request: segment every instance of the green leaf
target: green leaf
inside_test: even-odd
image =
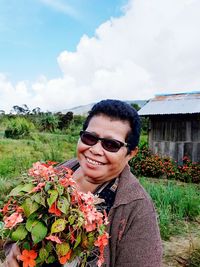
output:
[[[45,200],[45,198],[40,194],[42,193],[36,193],[38,194],[34,194],[32,197],[31,195],[31,199],[38,203],[39,204],[40,204],[45,207],[46,207]]]
[[[39,204],[31,200],[31,198],[27,198],[22,205],[22,206],[24,210],[24,214],[25,212],[26,217],[28,217],[39,208]]]
[[[59,184],[58,183],[57,187],[56,187],[60,196],[62,195],[64,191],[64,187]]]
[[[13,189],[11,191],[9,194],[9,196],[15,196],[19,195],[20,191],[21,192],[24,185],[22,184],[19,185]]]
[[[31,217],[31,215],[27,220],[26,225],[26,229],[30,232],[31,232],[33,227],[39,222],[36,218],[36,214],[33,214],[35,215]]]
[[[66,224],[66,220],[62,219],[59,219],[55,221],[52,225],[51,230],[51,234],[63,231],[65,228]]]
[[[70,250],[70,246],[69,243],[65,243],[67,242],[60,244],[56,244],[56,249],[57,255],[61,256],[65,256],[69,251]]]
[[[38,221],[36,225],[32,228],[31,233],[34,244],[36,244],[43,240],[46,237],[47,233],[47,228],[43,223]]]
[[[49,190],[52,186],[52,182],[46,182],[45,187],[46,188],[44,188],[46,192],[49,191]]]
[[[76,218],[74,215],[71,215],[68,217],[68,221],[70,225],[74,225],[73,224]]]
[[[94,237],[94,233],[90,232],[88,235],[88,245],[89,247],[93,247],[95,239]]]
[[[49,240],[49,243],[48,241],[45,247],[45,249],[48,250],[46,251],[50,253],[53,249],[53,245]]]
[[[41,248],[39,251],[39,255],[40,259],[44,262],[46,259],[47,257],[48,259],[49,253],[45,248]]]
[[[50,256],[46,259],[46,263],[48,264],[52,263],[56,261],[56,258],[52,255]]]
[[[84,218],[80,216],[79,218],[78,216],[78,222],[77,226],[80,228],[84,223]]]
[[[28,231],[26,230],[24,225],[20,225],[14,232],[12,232],[11,236],[12,240],[17,241],[25,239],[26,235],[27,235]]]
[[[28,192],[29,192],[35,187],[32,183],[30,184],[26,184],[22,187],[21,191]]]
[[[30,243],[27,241],[23,243],[23,249],[30,250],[31,248]]]
[[[51,206],[56,200],[58,196],[58,191],[56,190],[48,190],[48,194],[50,194],[50,196],[47,200],[47,202],[49,206],[50,208]]]
[[[80,244],[82,238],[81,237],[81,233],[77,236],[76,241],[74,245],[74,249],[75,248]]]
[[[61,196],[58,201],[57,204],[57,208],[65,214],[67,214],[67,213],[69,209],[70,204],[69,203],[67,199],[68,198],[66,198],[62,196]]]

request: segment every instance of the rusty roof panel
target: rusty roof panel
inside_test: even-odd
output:
[[[200,92],[196,92],[194,93],[179,94],[167,95],[158,95],[156,96],[146,104],[139,110],[139,115],[143,116],[144,115],[156,115],[177,114],[187,114],[200,113]]]

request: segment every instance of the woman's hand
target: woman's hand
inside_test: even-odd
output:
[[[17,259],[21,254],[19,247],[15,244],[13,244],[11,249],[9,253],[6,257],[6,259],[4,263],[3,262],[3,267],[18,267],[20,266]]]

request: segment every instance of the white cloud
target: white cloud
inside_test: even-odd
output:
[[[119,18],[113,18],[99,26],[96,30],[95,36],[91,38],[85,35],[80,39],[75,52],[65,51],[61,52],[58,58],[58,63],[63,75],[58,79],[48,80],[44,77],[40,78],[33,84],[29,84],[25,82],[20,82],[15,86],[3,75],[0,76],[0,109],[6,108],[15,104],[27,104],[33,107],[39,106],[44,110],[60,110],[82,104],[85,104],[105,98],[134,99],[147,99],[152,97],[158,93],[171,93],[189,91],[198,91],[200,82],[199,70],[200,68],[200,34],[199,30],[200,18],[199,14],[200,6],[200,0],[131,0],[126,8],[125,14]]]

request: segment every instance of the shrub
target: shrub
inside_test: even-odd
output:
[[[5,130],[4,135],[6,138],[10,138],[17,139],[26,137],[30,136],[31,132],[33,131],[35,127],[34,126],[31,122],[26,119],[22,117],[17,117],[10,119],[8,122],[7,127]]]
[[[200,183],[200,164],[195,162],[192,162],[186,155],[183,159],[183,165],[181,165],[178,167],[179,171],[178,175],[178,179],[184,182],[189,182]]]
[[[54,132],[57,127],[58,127],[58,123],[59,121],[57,116],[49,112],[50,113],[44,113],[41,117],[40,115],[39,122],[40,128],[43,132],[44,131]]]
[[[200,164],[193,162],[187,157],[183,157],[183,165],[179,165],[172,159],[168,157],[161,157],[152,153],[145,143],[140,145],[138,154],[130,162],[131,170],[137,177],[142,176],[160,178],[174,179],[186,182],[200,183]]]

